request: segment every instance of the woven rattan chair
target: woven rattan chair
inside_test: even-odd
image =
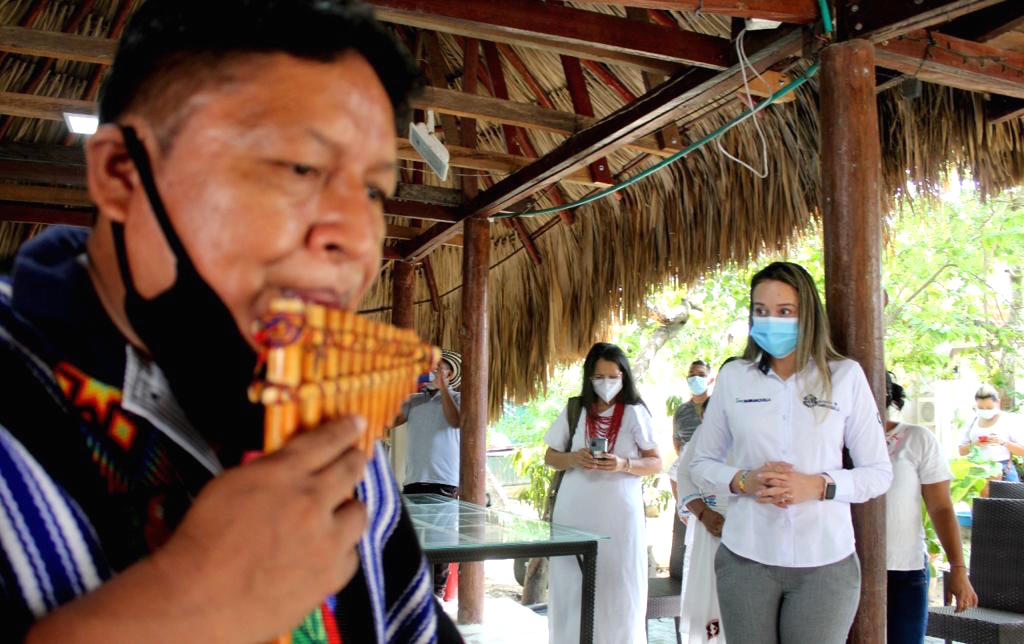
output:
[[[993,498],[974,500],[972,516],[972,536],[970,566],[970,578],[979,598],[979,607],[956,615],[950,603],[950,593],[945,593],[946,606],[933,608],[929,612],[927,635],[970,644],[1024,644],[1024,500]]]
[[[998,498],[1024,500],[1024,483],[1011,482],[1007,481],[989,481],[989,498]]]

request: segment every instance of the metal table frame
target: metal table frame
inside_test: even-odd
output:
[[[582,575],[580,625],[580,644],[592,644],[593,640],[595,603],[597,554],[599,537],[576,541],[544,542],[513,544],[482,544],[478,546],[439,547],[423,548],[426,557],[431,564],[455,563],[537,557],[575,556],[580,566]],[[461,503],[487,511],[486,508],[462,501]]]

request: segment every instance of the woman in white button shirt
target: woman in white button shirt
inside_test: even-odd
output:
[[[982,385],[975,394],[976,417],[964,432],[961,438],[959,450],[961,455],[967,455],[972,445],[977,445],[984,456],[1002,465],[1003,480],[1014,482],[1021,482],[1010,455],[1024,456],[1024,431],[1021,427],[1019,417],[1002,411],[1000,407],[1000,397],[998,391],[990,385]]]
[[[893,475],[878,410],[860,365],[839,355],[831,345],[827,320],[812,277],[799,265],[777,261],[752,277],[750,310],[751,332],[743,360],[732,362],[719,373],[717,388],[695,439],[691,476],[700,487],[733,497],[715,563],[722,620],[730,640],[747,644],[838,644],[845,642],[859,599],[860,577],[849,504],[863,502],[886,492]],[[842,447],[847,447],[855,468],[843,470]]]

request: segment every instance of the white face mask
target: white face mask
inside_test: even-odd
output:
[[[992,409],[977,409],[976,414],[979,419],[986,420],[991,420],[1001,412],[997,407]]]
[[[622,389],[622,378],[615,378],[613,379],[607,378],[605,379],[592,379],[592,383],[595,393],[606,403],[610,404]]]
[[[887,415],[889,421],[898,423],[902,421],[902,411],[893,405],[890,405],[887,410]]]

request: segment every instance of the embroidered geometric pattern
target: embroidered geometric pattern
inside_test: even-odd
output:
[[[148,440],[140,437],[140,426],[130,413],[122,409],[122,393],[120,389],[96,380],[67,362],[59,362],[54,369],[53,376],[68,402],[83,420],[83,437],[91,452],[93,462],[107,483],[109,492],[118,493],[140,488],[149,488],[161,485],[170,480],[171,464],[162,441],[154,440],[153,431],[149,431]]]

